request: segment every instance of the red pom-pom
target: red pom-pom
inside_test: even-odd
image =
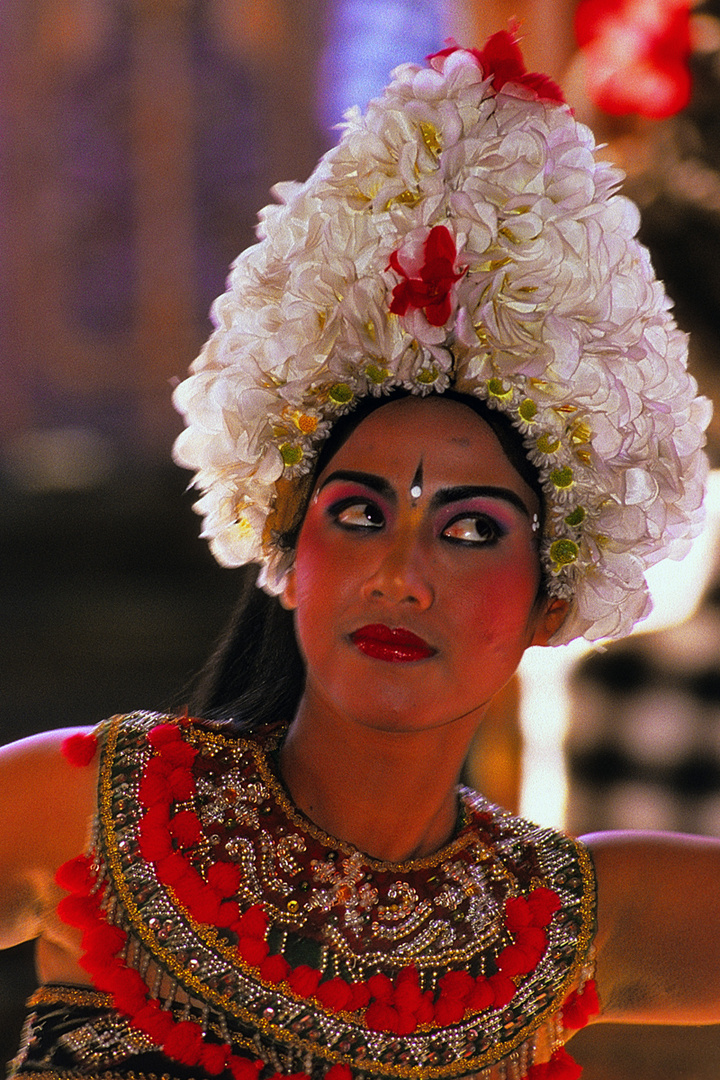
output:
[[[494,1004],[496,1008],[503,1008],[511,1001],[515,994],[516,989],[515,985],[510,978],[501,973],[489,976],[488,981],[494,994]]]
[[[106,956],[109,960],[120,952],[127,942],[127,933],[118,927],[107,924],[100,924],[86,930],[82,938],[82,944],[84,951],[100,958]]]
[[[252,938],[264,939],[268,928],[268,921],[267,916],[260,905],[256,904],[246,910],[238,921],[237,931],[240,936]]]
[[[391,1006],[383,1002],[377,1001],[370,1005],[365,1013],[366,1024],[369,1030],[391,1033],[397,1033],[399,1025],[398,1011]]]
[[[420,1007],[423,1000],[423,996],[420,986],[418,973],[416,968],[413,966],[402,969],[398,974],[395,981],[394,1001],[399,1009],[414,1012]]]
[[[192,811],[183,811],[173,816],[169,823],[169,830],[172,836],[178,841],[181,846],[185,848],[192,846],[199,840],[202,832],[200,822],[196,814]]]
[[[528,897],[528,902],[532,915],[533,925],[543,928],[549,924],[553,915],[561,908],[561,900],[557,893],[548,888],[540,887],[533,890]]]
[[[322,976],[320,972],[306,965],[301,965],[291,971],[288,977],[288,982],[294,993],[301,997],[307,998],[313,996],[320,982]]]
[[[505,906],[505,923],[508,930],[513,933],[530,925],[532,916],[530,905],[524,897],[512,897],[507,899]]]
[[[418,1024],[428,1024],[432,1022],[434,1018],[434,1003],[432,991],[428,990],[423,995],[421,1003],[415,1011],[415,1014]]]
[[[583,1070],[581,1066],[570,1056],[564,1048],[561,1048],[553,1054],[548,1063],[547,1080],[579,1080]]]
[[[196,790],[195,780],[189,768],[182,766],[177,766],[172,769],[168,775],[167,779],[171,794],[174,799],[179,802],[183,802],[189,799],[195,794]]]
[[[224,901],[219,904],[217,919],[216,922],[218,927],[230,927],[234,928],[239,921],[240,915],[239,904],[235,901]]]
[[[468,999],[474,987],[474,979],[467,971],[451,971],[442,976],[438,984],[442,998],[458,998],[464,1001]]]
[[[349,1011],[353,1012],[357,1010],[366,1008],[370,1001],[370,991],[366,984],[361,982],[349,984],[351,993],[351,997],[347,1007]]]
[[[367,983],[371,995],[376,1001],[387,1003],[394,999],[394,987],[392,982],[389,977],[380,972],[370,977]]]
[[[147,1001],[148,988],[144,981],[136,970],[122,966],[113,971],[111,978],[110,992],[112,993],[116,1007],[129,1016],[133,1016],[143,1008]]]
[[[397,1012],[398,1017],[396,1031],[399,1036],[406,1036],[414,1032],[419,1024],[415,1013],[408,1010],[404,1010],[399,1008]]]
[[[269,953],[269,948],[266,942],[257,938],[243,937],[238,941],[237,951],[244,962],[255,967],[260,966]]]
[[[324,1007],[334,1011],[341,1011],[347,1008],[352,998],[352,992],[349,985],[341,978],[336,977],[320,984],[315,993],[315,997]]]
[[[352,1080],[352,1071],[347,1065],[341,1064],[336,1064],[331,1067],[325,1075],[325,1080]]]
[[[213,1044],[204,1046],[202,1049],[199,1063],[204,1070],[211,1075],[216,1076],[225,1071],[230,1053],[230,1046]]]
[[[79,855],[61,865],[56,872],[55,880],[58,885],[67,891],[77,895],[88,895],[92,889],[96,878],[91,870],[91,859],[85,855]]]
[[[239,1057],[233,1054],[228,1058],[228,1067],[233,1076],[234,1080],[257,1080],[258,1075],[264,1066],[262,1061]]]
[[[488,1008],[494,1004],[495,996],[492,988],[487,979],[483,977],[478,977],[475,981],[474,987],[468,1001],[468,1006],[472,1011],[481,1012]]]
[[[146,862],[156,863],[170,855],[173,850],[170,838],[166,827],[154,827],[143,820],[138,835],[138,843],[141,855]]]
[[[221,898],[225,899],[235,896],[238,891],[242,875],[238,866],[230,862],[220,861],[210,866],[207,876],[208,882]]]
[[[62,899],[57,906],[57,913],[61,920],[68,925],[82,929],[88,929],[93,927],[97,924],[99,917],[99,903],[95,896],[91,897],[71,895]]]
[[[562,1011],[562,1019],[563,1027],[568,1030],[578,1030],[586,1026],[590,1017],[599,1014],[600,1007],[595,981],[590,979],[585,985],[582,992],[573,991],[565,1001]]]
[[[83,767],[89,765],[93,760],[97,752],[98,742],[96,735],[92,734],[76,733],[66,738],[61,745],[61,752],[68,762],[75,767]]]
[[[465,1003],[461,998],[453,996],[442,996],[436,1001],[434,1011],[434,1018],[436,1023],[443,1027],[458,1023],[463,1019],[465,1012]]]
[[[181,740],[167,742],[160,748],[160,756],[163,762],[172,767],[176,767],[180,766],[186,768],[190,767],[197,756],[198,751],[193,747]]]
[[[175,1026],[173,1018],[169,1012],[161,1008],[158,1000],[151,1000],[138,1011],[131,1019],[132,1026],[143,1032],[160,1044],[166,1039]]]
[[[181,735],[178,726],[174,723],[167,722],[158,725],[151,730],[148,735],[148,742],[154,749],[158,749],[172,742],[176,742],[181,740]]]
[[[260,976],[264,981],[276,984],[283,982],[288,976],[290,972],[290,966],[283,956],[278,954],[276,955],[267,956],[260,966]]]
[[[163,1049],[167,1056],[182,1064],[192,1066],[199,1064],[203,1047],[203,1040],[202,1031],[199,1025],[191,1021],[185,1021],[175,1024],[173,1030],[166,1039],[163,1045]]]

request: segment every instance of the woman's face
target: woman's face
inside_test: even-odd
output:
[[[563,604],[538,598],[540,567],[532,517],[540,511],[537,497],[511,465],[490,427],[468,407],[450,399],[407,397],[378,408],[359,424],[320,474],[299,536],[295,565],[282,598],[286,607],[296,609],[296,632],[307,667],[306,699],[362,724],[392,730],[415,730],[443,725],[460,719],[477,720],[491,697],[507,682],[529,644],[545,644],[564,614]]]

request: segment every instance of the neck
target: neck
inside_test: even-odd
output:
[[[457,781],[477,721],[456,722],[432,730],[408,731],[383,730],[317,709],[305,697],[280,751],[280,772],[297,808],[324,831],[349,843],[371,857],[385,861],[399,862],[420,858],[439,849],[451,839],[457,825]]]

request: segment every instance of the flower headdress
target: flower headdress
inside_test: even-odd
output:
[[[174,447],[177,462],[195,470],[205,534],[220,564],[263,563],[259,584],[278,593],[293,555],[277,546],[281,494],[308,472],[334,421],[360,398],[402,389],[422,395],[452,387],[508,414],[540,474],[547,507],[541,553],[551,595],[572,599],[570,611],[555,639],[559,644],[581,635],[591,640],[624,635],[650,608],[643,570],[665,556],[681,557],[699,528],[706,463],[701,448],[710,408],[686,370],[686,341],[669,312],[669,302],[636,235],[636,206],[615,192],[623,174],[595,157],[592,133],[574,120],[557,87],[543,76],[527,74],[514,38],[502,31],[480,51],[450,47],[429,58],[429,66],[402,65],[381,97],[347,115],[340,143],[326,154],[307,182],[277,185],[280,203],[261,212],[260,240],[235,262],[227,291],[214,305],[215,331],[174,398],[188,425]]]

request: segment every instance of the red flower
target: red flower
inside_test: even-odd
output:
[[[467,50],[473,55],[486,78],[492,77],[492,87],[499,92],[507,83],[524,86],[532,91],[539,100],[550,101],[562,104],[566,101],[559,86],[547,76],[541,73],[528,73],[516,38],[514,26],[512,32],[500,31],[490,37],[482,50],[474,49]],[[445,49],[428,57],[430,64],[435,57],[445,57],[461,48],[454,42]]]
[[[687,64],[690,53],[690,0],[663,0],[650,4],[640,4],[632,0],[581,0],[575,12],[575,31],[577,40],[586,60],[588,90],[592,99],[598,107],[613,115],[637,114],[653,119],[665,118],[685,107],[690,99],[691,80]]]
[[[446,226],[436,226],[431,229],[423,247],[424,260],[423,265],[406,270],[400,263],[398,250],[392,252],[388,265],[404,279],[394,287],[389,311],[402,316],[406,314],[408,308],[422,309],[428,322],[434,326],[442,326],[448,321],[452,310],[451,290],[454,283],[462,276],[462,272],[455,272],[454,265],[457,254],[454,239]]]
[[[88,765],[95,757],[98,745],[97,737],[93,734],[77,733],[66,738],[61,745],[61,752],[68,762],[75,767],[83,767]]]

